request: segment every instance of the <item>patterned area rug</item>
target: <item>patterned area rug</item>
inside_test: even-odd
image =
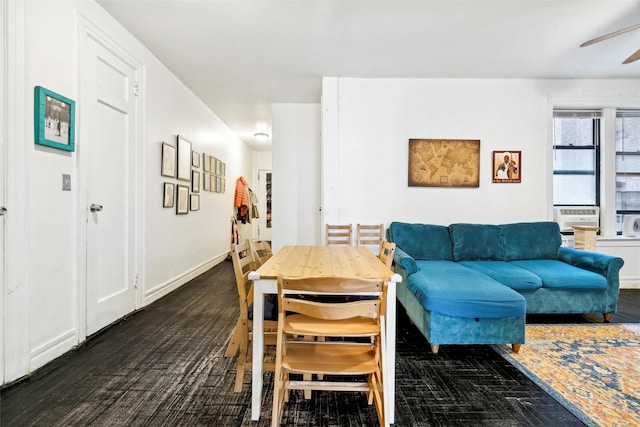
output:
[[[588,426],[640,426],[640,324],[573,324],[569,325],[526,325],[526,342],[520,349],[519,353],[515,354],[506,346],[494,346],[495,350],[550,394]]]

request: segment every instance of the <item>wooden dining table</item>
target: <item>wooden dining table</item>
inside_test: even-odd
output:
[[[276,252],[271,258],[255,271],[250,272],[249,277],[254,283],[252,377],[252,420],[259,420],[261,408],[263,385],[264,329],[264,294],[277,294],[277,276],[294,277],[350,277],[383,279],[387,284],[387,299],[385,319],[386,341],[384,352],[384,365],[389,368],[383,369],[383,383],[385,398],[385,415],[389,424],[394,423],[395,381],[396,298],[396,283],[401,281],[401,276],[390,269],[367,247],[341,246],[285,246]]]

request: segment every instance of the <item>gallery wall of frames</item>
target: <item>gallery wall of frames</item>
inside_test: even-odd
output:
[[[214,156],[207,153],[200,153],[192,149],[192,143],[177,134],[175,145],[165,142],[161,142],[162,152],[161,176],[172,180],[163,182],[163,208],[175,208],[176,215],[182,215],[200,210],[200,196],[206,193],[224,193],[226,189],[226,163]]]

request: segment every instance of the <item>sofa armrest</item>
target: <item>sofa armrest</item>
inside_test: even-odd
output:
[[[418,271],[418,268],[415,259],[401,249],[397,247],[394,254],[394,259],[396,266],[402,267],[406,272],[407,276],[414,273]]]
[[[588,251],[567,247],[560,246],[558,253],[558,260],[574,266],[594,272],[610,279],[619,280],[619,271],[624,263],[622,258],[595,252]]]

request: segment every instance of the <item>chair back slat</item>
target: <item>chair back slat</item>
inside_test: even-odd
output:
[[[325,224],[325,245],[352,245],[352,224]]]
[[[366,225],[368,224],[357,224],[356,229],[356,240],[357,246],[374,246],[377,250],[384,239],[384,225],[382,224]]]

